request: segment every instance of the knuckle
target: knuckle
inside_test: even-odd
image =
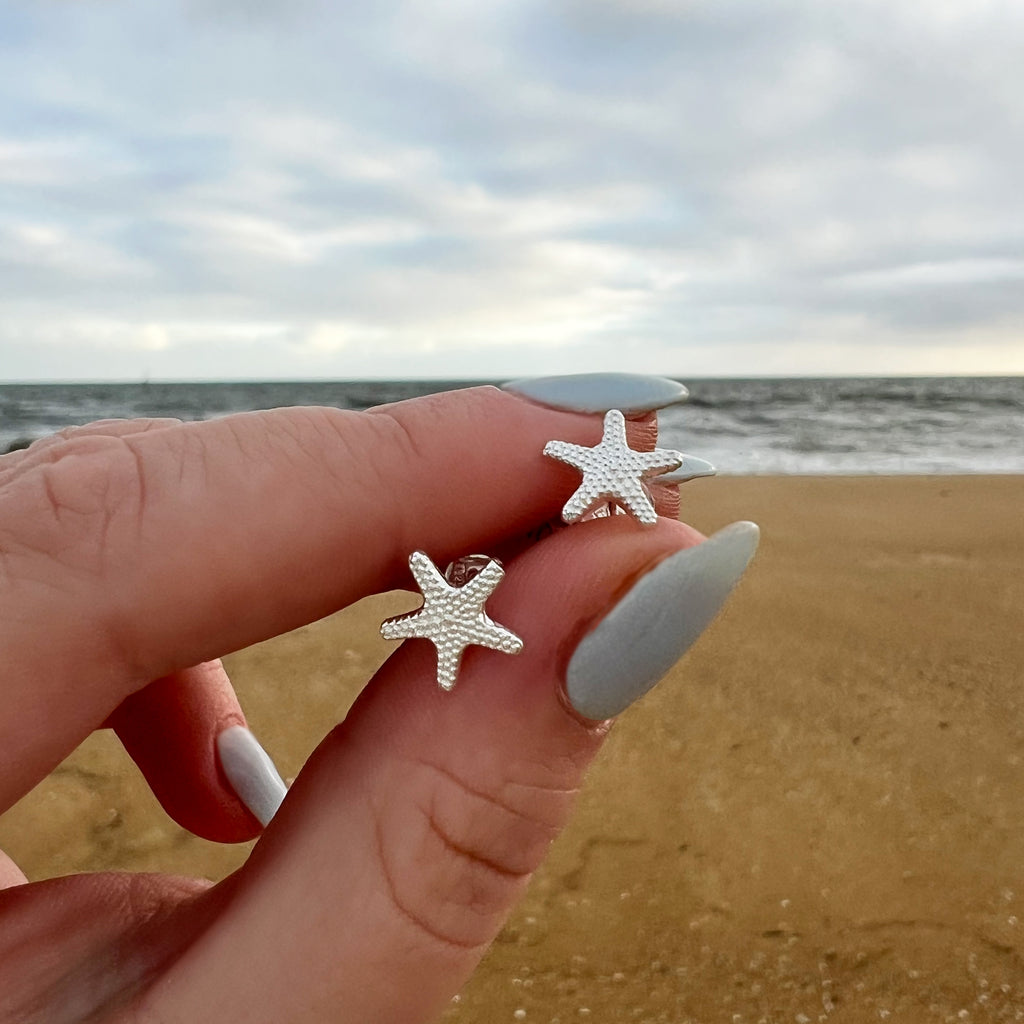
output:
[[[521,895],[567,817],[575,790],[532,781],[510,781],[507,777],[471,778],[447,765],[417,761],[403,777],[403,786],[410,795],[412,815],[406,803],[400,816],[384,807],[378,817],[380,851],[392,899],[402,912],[432,938],[455,946],[474,947],[490,943],[515,900]]]
[[[14,514],[8,536],[20,549],[57,560],[65,568],[93,576],[104,574],[112,528],[125,522],[139,522],[146,499],[146,481],[144,467],[133,447],[123,438],[106,435],[73,434],[44,449],[39,460],[26,465],[10,489]]]
[[[443,766],[433,765],[428,768],[435,778],[430,797],[429,820],[438,832],[450,837],[452,845],[490,865],[500,873],[514,876],[532,873],[538,867],[568,813],[564,790],[528,783],[507,777],[492,780],[475,778],[471,781],[462,773]]]
[[[405,417],[396,411],[380,410],[374,417],[374,424],[387,424],[382,429],[389,431],[389,438],[399,458],[408,464],[413,465],[430,457],[419,431],[410,426]]]

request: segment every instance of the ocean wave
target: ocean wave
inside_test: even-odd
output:
[[[1024,377],[1003,378],[779,379],[685,381],[691,396],[689,403],[662,411],[660,444],[708,459],[723,473],[912,473],[1024,473]],[[187,420],[209,419],[235,412],[294,405],[324,405],[357,410],[485,381],[318,381],[314,382],[205,382],[201,383],[0,385],[0,451],[67,426],[104,418],[171,416]]]

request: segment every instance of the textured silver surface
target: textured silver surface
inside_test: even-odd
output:
[[[491,559],[462,586],[453,586],[444,577],[425,553],[418,551],[410,555],[409,566],[424,598],[423,607],[413,612],[386,620],[381,627],[381,635],[387,639],[421,638],[430,640],[437,649],[437,683],[443,690],[450,691],[454,686],[464,650],[468,645],[478,645],[509,654],[517,654],[523,649],[523,642],[518,636],[489,618],[484,610],[484,605],[504,576],[504,571],[496,560]],[[471,564],[478,556],[469,556],[464,562]]]
[[[648,452],[635,451],[627,446],[625,418],[620,410],[612,409],[605,414],[602,441],[595,447],[586,447],[558,440],[548,442],[543,451],[548,456],[573,466],[583,473],[582,483],[563,508],[562,517],[566,523],[576,522],[606,504],[620,506],[633,515],[643,524],[652,525],[657,521],[657,515],[643,480],[679,468],[685,457],[679,451],[658,449]]]

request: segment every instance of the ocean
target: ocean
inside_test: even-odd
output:
[[[690,402],[661,412],[661,444],[711,461],[722,474],[922,474],[1024,473],[1024,377],[969,378],[704,379],[683,381],[690,390]],[[209,419],[235,412],[293,405],[325,405],[360,410],[371,406],[490,381],[433,381],[400,381],[20,384],[0,385],[0,452],[69,425],[114,417],[172,416],[187,420]]]

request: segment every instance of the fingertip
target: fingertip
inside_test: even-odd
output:
[[[287,787],[270,756],[249,729],[242,725],[231,725],[217,735],[216,744],[220,766],[229,783],[242,802],[264,828],[269,823],[280,806],[287,792]]]
[[[260,820],[232,785],[220,764],[217,748],[218,736],[235,726],[245,729],[245,719],[222,664],[216,660],[162,677],[126,699],[110,717],[110,723],[165,811],[182,827],[204,839],[224,843],[240,843],[256,837],[263,827]],[[256,806],[266,808],[266,800]]]

